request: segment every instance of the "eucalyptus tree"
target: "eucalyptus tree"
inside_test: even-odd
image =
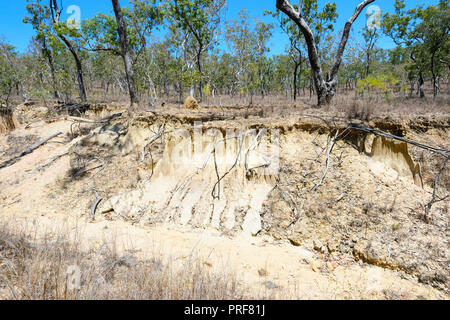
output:
[[[0,97],[4,100],[7,107],[9,106],[9,100],[11,96],[13,89],[18,86],[18,80],[19,82],[17,71],[15,66],[17,55],[13,46],[0,39]]]
[[[131,56],[129,51],[129,47],[127,31],[127,27],[124,20],[120,4],[118,0],[112,0],[112,4],[114,9],[115,17],[116,15],[117,28],[120,40],[120,52],[123,59],[129,92],[131,106],[139,103],[139,99],[137,91],[135,82]]]
[[[310,3],[316,3],[316,0],[300,1],[298,6],[294,6],[287,0],[276,0],[276,8],[285,14],[296,23],[299,29],[303,35],[308,48],[308,55],[319,105],[329,104],[336,93],[336,89],[339,69],[341,65],[343,55],[349,36],[352,25],[366,6],[376,0],[365,0],[356,7],[354,12],[345,25],[339,45],[335,55],[335,61],[330,73],[325,75],[322,69],[322,65],[320,54],[317,46],[316,39],[317,39],[311,26],[311,20],[310,22],[304,17],[312,17],[311,12],[304,11],[304,9],[311,9]],[[335,10],[329,3],[326,11]],[[316,21],[315,17],[312,21]]]
[[[247,98],[249,94],[253,94],[255,75],[255,70],[256,54],[257,50],[256,46],[257,40],[257,35],[255,31],[252,31],[252,26],[250,23],[250,17],[246,9],[242,9],[238,14],[238,18],[227,23],[225,37],[230,51],[234,61],[234,77],[241,92],[241,94],[245,91]]]
[[[408,51],[412,62],[412,66],[416,71],[418,75],[418,90],[421,98],[425,96],[424,89],[424,78],[427,73],[431,75],[434,97],[439,91],[438,78],[442,70],[446,69],[447,65],[446,61],[450,44],[449,34],[450,28],[450,0],[440,0],[437,5],[430,5],[425,8],[421,6],[407,10],[404,0],[396,0],[394,5],[395,7],[395,13],[391,14],[387,13],[383,16],[382,28],[384,33],[390,37],[398,46],[403,48]]]
[[[182,30],[188,37],[194,39],[194,41],[186,40],[194,44],[193,48],[195,59],[195,63],[197,70],[199,79],[198,83],[199,94],[201,99],[203,95],[203,56],[211,50],[217,45],[220,25],[225,7],[226,0],[169,0],[167,9],[169,19],[171,23],[169,27],[171,30],[178,29]]]
[[[425,71],[424,67],[425,63],[424,57],[421,55],[417,56],[415,48],[415,41],[409,37],[412,31],[414,18],[411,11],[405,10],[406,6],[403,0],[396,0],[394,4],[395,13],[385,13],[382,22],[382,27],[383,33],[391,38],[398,47],[405,47],[408,52],[409,57],[413,62],[414,68],[417,72],[418,91],[421,98],[425,97],[424,88],[424,77],[423,75]]]
[[[146,52],[150,44],[153,31],[162,23],[163,15],[163,9],[154,1],[132,0],[130,3],[132,7],[121,7],[118,1],[114,7],[115,15],[100,13],[91,18],[84,21],[82,26],[83,34],[87,50],[95,52],[103,52],[122,57],[124,65],[131,105],[138,103],[139,97],[138,93],[140,85],[146,87],[153,87],[152,75],[150,71],[151,60]],[[141,70],[134,70],[139,66]]]
[[[369,76],[371,70],[371,64],[373,57],[377,52],[376,44],[380,37],[380,33],[378,31],[378,25],[371,23],[373,24],[366,23],[366,25],[361,32],[364,40],[365,62],[365,77]],[[367,18],[370,16],[366,14]]]
[[[266,54],[270,52],[270,47],[268,46],[268,42],[272,36],[273,23],[267,24],[263,22],[257,21],[255,27],[255,40],[256,38],[255,47],[255,56],[256,60],[259,85],[262,99],[264,99],[265,91],[265,79],[268,71],[267,68],[267,61]]]
[[[297,100],[298,88],[298,80],[299,76],[302,72],[303,65],[306,61],[306,56],[304,48],[304,41],[302,36],[297,26],[293,21],[287,17],[282,16],[279,11],[271,12],[273,11],[266,11],[265,14],[269,14],[273,17],[277,19],[279,26],[284,33],[288,36],[289,40],[289,45],[288,50],[289,56],[294,64],[293,71],[293,97],[294,101]]]
[[[80,38],[80,34],[77,28],[72,27],[72,26],[65,22],[61,21],[61,14],[63,9],[61,0],[61,8],[58,4],[57,0],[49,0],[50,4],[51,21],[51,25],[53,33],[58,38],[63,42],[72,55],[75,62],[76,68],[76,76],[78,84],[80,98],[83,103],[87,101],[86,91],[84,82],[83,73],[82,62],[80,58],[80,54],[77,42]],[[55,37],[53,37],[51,41],[55,41]]]
[[[22,21],[25,23],[30,23],[33,27],[33,29],[38,33],[35,37],[41,48],[41,52],[43,56],[47,59],[50,70],[52,80],[53,92],[55,98],[60,98],[59,93],[56,86],[56,80],[54,59],[54,55],[49,44],[49,35],[48,30],[51,23],[50,16],[50,11],[48,7],[41,4],[41,0],[27,0],[26,11],[27,9],[27,14]]]
[[[428,69],[430,69],[433,88],[433,94],[435,98],[439,91],[438,77],[443,69],[447,66],[445,59],[448,59],[450,43],[449,33],[450,29],[450,0],[440,0],[437,5],[431,5],[425,8],[421,6],[410,11],[418,21],[408,38],[417,40],[416,51],[418,55],[424,55],[428,56]]]

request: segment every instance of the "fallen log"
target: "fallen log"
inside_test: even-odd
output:
[[[0,169],[13,165],[18,160],[24,156],[29,154],[31,153],[47,142],[55,137],[56,137],[63,134],[62,132],[58,132],[58,133],[52,135],[44,139],[29,147],[18,156],[15,157],[0,164]]]
[[[355,124],[351,124],[347,129],[360,131],[373,134],[377,136],[381,136],[392,139],[404,142],[426,150],[431,152],[436,153],[446,158],[446,159],[450,158],[450,150],[441,149],[420,143],[416,141],[405,138],[390,134],[386,132],[379,130],[366,127],[362,127]]]

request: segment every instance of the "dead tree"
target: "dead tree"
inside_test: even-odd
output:
[[[334,65],[330,74],[323,74],[321,61],[315,41],[313,32],[302,14],[303,0],[300,0],[299,7],[299,11],[295,10],[288,0],[276,0],[276,8],[284,13],[297,24],[305,39],[308,49],[309,62],[310,62],[314,84],[316,91],[319,106],[329,104],[336,93],[336,89],[338,77],[338,72],[341,64],[343,55],[349,36],[352,25],[364,8],[376,0],[365,0],[358,5],[350,19],[346,22],[340,43],[336,55],[336,59]]]
[[[133,69],[132,66],[132,61],[129,50],[128,42],[128,38],[127,34],[125,20],[124,22],[122,11],[118,0],[112,0],[112,3],[114,10],[116,18],[121,47],[121,55],[123,59],[129,92],[131,106],[139,103],[139,98],[137,94],[137,90],[135,82]]]
[[[86,102],[87,100],[86,92],[83,77],[82,64],[77,52],[72,43],[68,40],[66,36],[61,33],[57,28],[55,28],[58,37],[62,40],[73,56],[75,61],[76,67],[77,72],[76,72],[79,88],[80,98],[82,102]],[[63,9],[58,7],[57,0],[50,0],[50,6],[52,18],[52,22],[54,26],[58,25],[60,22],[60,16]]]

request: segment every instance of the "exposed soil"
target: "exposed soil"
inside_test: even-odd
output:
[[[0,164],[15,156],[32,144],[57,132],[63,133],[11,165],[0,169],[0,219],[14,218],[35,221],[45,229],[50,227],[81,228],[86,242],[97,244],[113,239],[122,245],[122,250],[136,249],[141,259],[156,249],[182,260],[189,258],[193,252],[206,262],[204,267],[219,271],[225,268],[236,270],[241,284],[256,296],[264,292],[276,298],[335,299],[373,298],[378,299],[447,299],[449,291],[449,229],[448,200],[435,202],[428,216],[424,217],[425,208],[432,196],[435,177],[444,162],[441,156],[413,146],[378,138],[371,134],[348,129],[349,123],[381,130],[448,151],[450,116],[446,115],[401,117],[380,115],[369,122],[349,121],[345,113],[299,108],[278,113],[252,108],[204,108],[194,111],[170,107],[131,115],[120,105],[97,105],[75,117],[56,109],[46,113],[46,120],[38,121],[33,111],[20,111],[18,128],[0,135]],[[442,171],[438,192],[441,197],[448,194],[450,180],[448,168]],[[95,212],[95,221],[90,221],[93,204],[102,198]],[[265,145],[279,144],[279,152],[274,154]],[[120,113],[111,120],[100,122],[101,118]],[[258,135],[261,129],[267,130],[267,135]],[[217,185],[217,179],[229,171]]]

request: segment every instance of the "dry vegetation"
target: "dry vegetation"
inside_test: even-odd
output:
[[[353,132],[334,141],[336,130],[343,132],[349,123],[366,126],[448,151],[449,103],[446,94],[433,100],[399,98],[389,103],[364,100],[348,95],[336,96],[336,104],[317,109],[307,97],[295,102],[269,96],[249,107],[238,100],[221,99],[221,104],[203,102],[196,111],[187,110],[180,104],[159,102],[160,106],[151,110],[140,109],[130,113],[122,103],[101,103],[83,107],[80,113],[73,117],[73,105],[41,106],[37,104],[21,105],[13,109],[18,121],[17,129],[0,136],[0,164],[7,164],[0,173],[0,209],[2,213],[0,232],[0,294],[2,299],[252,299],[268,298],[390,299],[447,298],[449,281],[447,261],[448,210],[449,170],[444,168],[442,156],[414,146],[408,148],[412,159],[420,164],[423,189],[406,179],[391,178],[393,173],[385,169],[370,170],[370,139],[364,134]],[[287,282],[294,279],[293,286],[272,278],[283,267],[269,268],[258,262],[250,273],[244,260],[242,268],[257,278],[250,281],[224,269],[210,268],[216,263],[194,256],[180,262],[166,253],[157,251],[144,258],[133,251],[117,250],[115,242],[88,243],[82,248],[82,236],[56,231],[45,233],[39,225],[26,225],[10,220],[11,215],[49,216],[50,221],[58,221],[68,216],[91,220],[94,207],[93,227],[121,222],[147,230],[170,223],[180,224],[180,212],[192,211],[189,232],[202,234],[212,228],[218,230],[224,239],[236,239],[240,234],[248,206],[240,204],[240,197],[259,194],[260,190],[241,186],[240,167],[223,179],[225,202],[235,208],[235,227],[226,230],[222,220],[213,226],[214,216],[208,217],[210,224],[202,224],[210,212],[211,192],[216,176],[210,168],[203,170],[203,179],[183,180],[192,168],[168,164],[172,171],[166,173],[157,166],[167,160],[164,155],[174,128],[191,129],[194,121],[202,121],[205,129],[276,128],[281,132],[280,171],[268,194],[261,193],[261,230],[255,239],[270,239],[311,251],[316,263],[307,259],[289,258],[282,266],[292,269],[281,277]],[[377,293],[367,293],[364,288],[368,269],[374,267],[389,271],[389,281]],[[81,266],[81,290],[69,291],[67,269],[73,265]],[[139,196],[156,192],[166,184],[165,173],[169,184],[178,179],[170,191],[171,197],[146,202]],[[13,163],[7,160],[21,155],[26,148],[60,130],[63,134]],[[427,218],[424,206],[430,201],[437,174],[441,171],[436,200]],[[162,135],[151,144],[146,145],[165,123]],[[257,174],[248,178],[248,185],[261,183]],[[198,186],[206,193],[200,198],[191,197]],[[107,205],[111,199],[118,199],[122,210]],[[268,252],[279,255],[276,241]],[[367,149],[361,150],[361,141],[365,141]],[[219,167],[221,175],[230,168]],[[182,240],[175,245],[186,246]],[[184,194],[177,198],[178,189]],[[328,161],[329,169],[323,174]],[[323,287],[313,284],[317,280]]]
[[[151,300],[181,300],[238,299],[249,298],[237,284],[233,274],[226,271],[220,274],[214,274],[208,271],[194,255],[180,268],[166,256],[156,253],[150,259],[138,260],[131,253],[122,256],[118,255],[114,243],[104,243],[97,249],[90,248],[82,250],[77,239],[71,239],[61,231],[38,238],[37,226],[18,224],[11,220],[1,220],[0,225],[0,299],[39,300],[94,300],[98,299]],[[70,266],[78,266],[81,271],[79,291],[71,287],[74,283]]]

